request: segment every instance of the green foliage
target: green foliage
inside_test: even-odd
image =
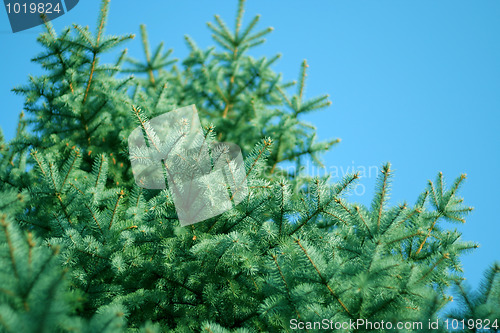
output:
[[[475,332],[479,323],[484,327],[488,324],[490,331],[495,331],[495,323],[496,325],[496,330],[499,331],[500,305],[500,263],[495,263],[487,270],[479,288],[477,291],[472,291],[460,280],[456,281],[455,286],[458,296],[458,300],[461,306],[460,308],[453,311],[447,317],[451,319],[463,320],[467,323],[465,329],[459,331],[464,333]]]
[[[302,114],[329,106],[328,95],[305,99],[304,92],[307,63],[302,62],[298,82],[286,82],[270,68],[279,57],[255,59],[247,52],[261,43],[272,28],[256,31],[259,16],[243,27],[243,0],[239,4],[235,26],[232,32],[218,15],[208,26],[218,47],[200,50],[191,38],[185,37],[191,54],[180,63],[161,44],[151,53],[145,26],[140,27],[146,62],[128,58],[124,49],[115,64],[100,64],[100,55],[115,50],[134,36],[107,36],[104,32],[109,1],[104,0],[95,33],[77,24],[58,35],[49,24],[39,40],[46,51],[33,59],[48,71],[42,77],[30,77],[28,84],[13,90],[24,95],[27,120],[22,114],[16,138],[7,144],[0,137],[0,278],[0,332],[62,331],[105,332],[129,331],[218,332],[290,332],[290,320],[320,321],[324,318],[338,322],[361,319],[385,322],[442,320],[440,312],[449,301],[448,288],[461,278],[460,256],[478,245],[462,240],[459,231],[448,229],[444,222],[463,223],[471,209],[456,195],[466,176],[462,175],[448,188],[441,173],[429,184],[413,206],[405,203],[392,207],[388,204],[392,171],[389,163],[382,168],[372,204],[369,208],[348,202],[346,195],[360,176],[351,174],[336,184],[326,178],[311,178],[301,172],[288,172],[283,164],[295,163],[298,171],[306,158],[321,164],[318,155],[339,141],[316,142],[314,127],[301,120]],[[147,190],[135,186],[126,146],[130,131],[156,116],[191,103],[197,105],[207,140],[229,141],[240,146],[244,156],[249,197],[228,212],[187,227],[180,227],[170,190]],[[493,266],[477,296],[460,291],[464,304],[453,316],[475,318],[498,316],[498,266]]]
[[[125,327],[124,313],[125,309],[119,304],[110,303],[98,309],[89,321],[74,315],[73,310],[78,307],[83,296],[79,291],[70,289],[70,281],[67,277],[68,269],[61,266],[60,247],[44,245],[42,240],[35,237],[32,232],[22,232],[3,212],[0,216],[1,233],[0,238],[0,252],[2,260],[2,265],[0,271],[0,279],[2,283],[0,290],[0,331],[5,332],[43,332],[66,331],[97,332],[115,332],[119,329]]]

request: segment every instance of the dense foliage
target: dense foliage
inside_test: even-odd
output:
[[[95,33],[77,24],[57,34],[48,22],[39,40],[45,51],[33,59],[47,71],[44,76],[30,77],[27,84],[14,90],[25,97],[26,117],[22,113],[15,139],[0,145],[0,332],[43,332],[66,331],[110,332],[125,330],[191,332],[273,332],[292,331],[291,321],[312,322],[328,319],[337,322],[364,320],[392,322],[414,321],[440,321],[440,331],[445,331],[441,309],[451,300],[449,287],[454,285],[463,302],[449,318],[493,320],[500,318],[500,266],[492,265],[479,292],[471,294],[462,283],[460,256],[478,245],[462,240],[458,231],[446,229],[445,221],[462,223],[471,209],[456,195],[466,176],[460,176],[447,188],[442,173],[429,183],[415,204],[388,205],[392,172],[390,164],[382,166],[371,207],[349,203],[344,196],[360,176],[355,173],[334,184],[327,178],[311,178],[299,170],[306,159],[320,163],[318,155],[339,141],[317,142],[314,127],[301,120],[302,114],[329,106],[328,95],[305,99],[304,92],[307,64],[303,61],[298,81],[287,83],[270,67],[279,57],[255,59],[247,53],[273,29],[255,30],[259,16],[243,26],[243,1],[240,2],[233,32],[217,15],[209,27],[218,46],[201,51],[189,37],[185,37],[191,54],[181,62],[171,58],[171,50],[165,52],[162,44],[151,52],[145,27],[140,27],[146,61],[128,58],[126,50],[121,51],[115,64],[101,64],[101,55],[118,49],[135,36],[107,36],[105,30],[109,0],[104,0]],[[233,142],[242,148],[250,193],[244,201],[224,214],[187,227],[180,227],[170,190],[149,190],[136,187],[128,158],[127,137],[134,128],[163,113],[192,103],[198,108],[207,140]],[[300,172],[290,172],[282,166],[293,163]],[[365,332],[369,329],[360,328],[348,331]]]

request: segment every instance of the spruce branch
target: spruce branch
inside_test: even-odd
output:
[[[239,32],[241,28],[242,22],[241,24],[243,17],[245,0],[239,0],[238,4],[237,15],[236,13],[235,31],[234,35],[237,40],[239,33]]]
[[[304,92],[306,75],[307,75],[306,70],[309,67],[306,60],[303,60],[301,67],[298,84],[298,88],[297,93],[299,102],[300,101],[302,101]]]
[[[441,216],[439,214],[434,220],[428,230],[428,232],[415,253],[415,256],[419,254],[434,229],[435,226]]]
[[[317,273],[320,278],[322,284],[324,284],[327,288],[330,293],[341,306],[347,313],[347,314],[351,315],[351,314],[348,309],[345,305],[336,294],[330,286],[327,281],[323,276],[316,265],[312,259],[309,255],[307,251],[304,247],[300,242],[300,239],[296,239],[295,241],[299,246],[304,253],[311,264]]]
[[[381,176],[378,181],[378,185],[379,190],[376,195],[376,199],[373,202],[372,207],[375,207],[377,210],[377,232],[379,232],[382,218],[382,213],[387,199],[388,193],[389,181],[392,171],[390,168],[390,163],[388,163],[383,166],[381,173]]]
[[[19,279],[19,274],[17,268],[15,254],[14,256],[15,251],[11,236],[11,234],[9,230],[10,225],[9,225],[6,220],[8,215],[4,214],[3,213],[0,217],[0,225],[2,226],[5,237],[9,250],[9,254],[12,267],[14,274],[17,279]]]

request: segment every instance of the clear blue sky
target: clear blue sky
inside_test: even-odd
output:
[[[476,287],[486,266],[500,259],[500,222],[498,211],[500,200],[499,156],[500,140],[500,0],[427,0],[411,1],[389,0],[352,0],[280,1],[248,0],[246,8],[246,22],[256,14],[262,14],[261,27],[273,26],[275,30],[253,54],[271,56],[279,52],[284,55],[275,68],[288,80],[296,79],[301,61],[306,58],[310,64],[306,96],[311,97],[324,93],[331,94],[332,106],[324,111],[309,115],[305,119],[317,126],[319,138],[341,137],[343,142],[323,157],[326,166],[341,173],[348,168],[371,167],[390,161],[396,171],[393,185],[392,204],[406,200],[412,204],[429,180],[441,170],[450,184],[460,173],[467,173],[468,179],[461,193],[467,203],[476,208],[464,226],[457,226],[465,239],[479,242],[482,246],[472,254],[463,258],[466,278]],[[188,53],[182,37],[189,33],[201,47],[213,45],[205,22],[212,20],[214,14],[219,14],[233,27],[236,1],[193,1],[142,1],[116,0],[111,2],[110,19],[107,32],[113,34],[138,33],[139,23],[147,23],[152,45],[165,40],[167,48],[174,48],[175,57],[182,58]],[[25,83],[29,74],[39,75],[42,71],[28,60],[41,50],[35,41],[41,27],[12,35],[5,10],[1,9],[0,18],[0,95],[2,99],[0,124],[7,138],[12,139],[23,100],[9,91],[13,86]],[[84,0],[75,9],[53,22],[58,30],[74,22],[94,28],[100,1]],[[370,203],[375,175],[367,174],[353,200]],[[142,57],[139,39],[127,45],[132,56]]]

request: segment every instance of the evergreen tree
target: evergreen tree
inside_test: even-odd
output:
[[[217,16],[208,26],[218,47],[201,50],[190,37],[185,38],[191,54],[181,62],[171,58],[172,50],[165,51],[162,43],[152,52],[144,25],[140,30],[146,61],[128,58],[126,50],[119,51],[115,64],[101,64],[101,54],[119,50],[134,35],[108,36],[105,31],[109,0],[103,1],[95,33],[77,24],[57,34],[49,23],[38,39],[45,51],[33,59],[48,71],[46,75],[29,78],[28,84],[13,90],[25,97],[26,118],[22,113],[16,136],[9,144],[0,139],[0,280],[0,332],[102,331],[245,332],[273,332],[292,331],[291,321],[316,322],[325,319],[340,323],[359,320],[393,322],[418,321],[440,320],[440,331],[445,331],[440,311],[450,300],[448,286],[462,288],[460,256],[478,246],[462,240],[458,231],[445,228],[444,221],[463,223],[470,210],[457,195],[466,175],[461,175],[448,188],[441,173],[427,186],[414,205],[388,206],[392,173],[390,164],[383,165],[371,207],[348,202],[345,196],[358,180],[359,174],[349,175],[336,184],[327,177],[310,177],[300,170],[308,158],[320,165],[319,155],[340,140],[317,142],[314,127],[301,120],[302,114],[329,106],[328,95],[304,99],[307,62],[302,62],[298,82],[285,82],[271,67],[281,56],[256,59],[248,54],[273,29],[255,30],[259,16],[243,26],[243,0],[239,4],[233,31]],[[244,201],[225,213],[187,227],[180,226],[170,190],[143,189],[135,185],[127,151],[127,137],[136,126],[144,126],[151,118],[192,103],[198,108],[206,140],[231,142],[241,147],[245,160],[246,182],[251,192]],[[496,320],[499,316],[498,265],[487,272],[484,285],[476,295],[460,292],[464,305],[452,317]],[[288,172],[284,164],[295,163],[297,172]],[[365,327],[347,331],[358,332],[373,331]],[[323,330],[314,326],[303,330],[311,332]],[[398,330],[409,333],[420,329]]]

